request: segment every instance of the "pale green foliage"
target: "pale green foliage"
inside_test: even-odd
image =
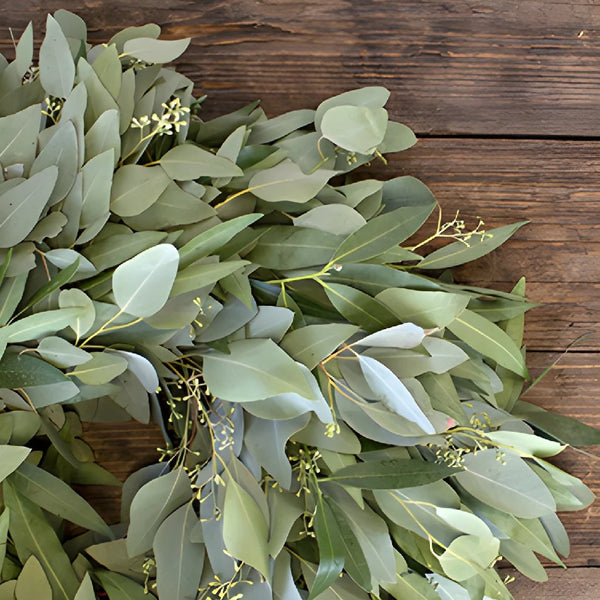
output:
[[[0,598],[90,600],[102,588],[111,599],[218,600],[264,599],[509,600],[511,595],[493,567],[501,553],[526,575],[541,581],[546,576],[536,553],[560,564],[569,542],[555,511],[582,509],[594,499],[582,482],[544,461],[568,445],[599,443],[599,431],[518,400],[527,374],[522,346],[524,313],[528,310],[523,280],[509,293],[452,284],[448,273],[436,280],[434,272],[478,258],[504,243],[523,223],[486,230],[481,220],[469,228],[457,215],[446,223],[428,186],[409,175],[382,181],[349,175],[356,168],[412,146],[417,139],[408,127],[389,119],[386,88],[370,87],[342,93],[311,108],[270,118],[254,103],[210,121],[202,121],[191,80],[164,65],[183,53],[190,40],[160,40],[157,25],[127,28],[103,45],[90,46],[82,19],[59,10],[49,18],[37,66],[33,62],[33,31],[28,26],[17,46],[15,60],[0,71],[0,95],[6,103],[0,125],[0,477],[4,507],[0,515]],[[111,528],[71,485],[120,483],[93,461],[93,452],[82,439],[82,421],[113,422],[132,418],[160,426],[165,439],[156,463],[130,476],[123,488],[122,523]],[[90,530],[67,541],[63,519]],[[438,226],[428,237],[418,232],[437,208]],[[451,242],[427,253],[433,239]]]

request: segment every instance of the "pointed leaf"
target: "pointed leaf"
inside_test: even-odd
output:
[[[42,84],[48,95],[55,96],[59,98],[66,98],[72,90],[75,76],[75,67],[68,42],[59,24],[52,16],[48,15],[46,23],[46,34],[40,49],[39,61],[40,77]]]
[[[134,37],[136,38],[126,40],[123,46],[123,52],[145,62],[152,63],[167,63],[171,62],[180,56],[188,48],[191,39],[187,38],[178,40],[160,40],[148,37]]]
[[[441,464],[427,462],[415,459],[387,459],[379,461],[370,460],[345,467],[335,472],[327,479],[343,485],[368,489],[389,489],[413,487],[424,485],[455,474],[460,470]]]
[[[178,181],[189,181],[204,177],[234,177],[243,175],[243,171],[232,161],[222,156],[218,156],[191,143],[186,143],[174,147],[165,154],[160,160],[160,165],[169,177]]]
[[[31,500],[43,509],[82,527],[96,531],[108,537],[112,537],[112,532],[105,522],[91,506],[65,482],[46,471],[28,463],[23,463],[11,477],[11,482],[19,493]]]
[[[255,501],[234,479],[230,478],[226,486],[223,514],[223,538],[228,552],[237,559],[245,562],[259,571],[265,578],[269,579],[270,573],[268,557],[268,526],[262,513]]]
[[[145,484],[138,492],[131,503],[130,514],[130,523],[127,534],[127,549],[131,557],[145,552],[151,548],[156,533],[161,524],[172,512],[190,499],[192,493],[189,479],[183,468],[178,468],[165,475],[159,477]]]
[[[380,331],[365,337],[355,343],[355,345],[363,346],[382,347],[405,348],[412,348],[420,345],[425,336],[424,330],[420,327],[411,323],[404,323]]]
[[[16,583],[15,592],[16,600],[30,600],[34,598],[38,600],[52,600],[52,589],[40,563],[33,554],[26,561]]]
[[[521,376],[527,378],[528,374],[522,354],[511,338],[497,326],[478,314],[466,309],[453,321],[447,325],[449,330],[460,339],[485,356],[491,358],[504,367]]]

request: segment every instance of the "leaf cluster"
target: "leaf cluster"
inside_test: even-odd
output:
[[[501,555],[534,580],[546,578],[538,554],[561,565],[569,544],[556,511],[581,509],[594,499],[583,483],[545,460],[570,445],[599,443],[598,431],[519,400],[527,373],[522,345],[524,314],[533,305],[526,300],[523,279],[508,293],[456,284],[447,269],[481,257],[505,242],[523,223],[485,231],[481,222],[469,230],[458,217],[445,223],[431,190],[410,175],[382,181],[352,171],[416,143],[410,128],[390,120],[385,105],[390,93],[380,86],[353,90],[324,101],[314,110],[298,110],[270,119],[256,103],[211,120],[204,120],[190,79],[164,65],[183,53],[190,40],[164,41],[156,24],[124,29],[105,44],[90,45],[83,20],[62,10],[49,17],[36,66],[31,25],[23,32],[12,63],[0,58],[0,458],[0,599],[89,600],[102,590],[113,600],[155,597],[172,600],[219,599],[509,599],[511,594],[493,567]],[[119,483],[93,460],[93,452],[81,438],[83,422],[114,422],[132,419],[160,426],[165,440],[155,463],[131,475],[123,485],[121,523],[108,526],[72,485]],[[436,211],[439,219],[432,235],[421,234]],[[66,521],[86,530],[75,535]]]

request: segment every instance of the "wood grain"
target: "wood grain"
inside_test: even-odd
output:
[[[533,582],[513,570],[503,570],[503,574],[515,576],[517,580],[508,586],[516,600],[563,600],[567,598],[574,600],[597,600],[600,596],[600,568],[575,568],[565,571],[561,569],[548,569],[549,577],[548,582],[540,583]]]
[[[527,277],[529,297],[545,304],[531,311],[525,328],[529,363],[535,376],[581,334],[592,334],[563,358],[552,372],[525,397],[537,403],[599,426],[600,275],[600,3],[589,0],[403,0],[399,3],[382,0],[249,0],[157,1],[87,0],[83,3],[72,0],[23,0],[16,4],[0,3],[0,51],[12,56],[11,26],[17,36],[32,19],[39,45],[46,13],[63,7],[78,12],[90,25],[90,40],[105,41],[124,26],[158,21],[166,38],[192,37],[191,49],[178,61],[179,68],[196,82],[198,91],[209,95],[203,114],[208,118],[232,110],[261,96],[268,115],[311,106],[335,93],[366,85],[386,85],[391,91],[390,116],[409,125],[425,138],[414,149],[392,158],[389,167],[371,166],[371,175],[413,174],[431,186],[449,216],[459,207],[468,221],[481,214],[491,228],[527,218],[532,222],[497,252],[456,271],[458,281],[507,289],[523,274]],[[539,585],[519,577],[512,587],[517,600],[572,598],[586,600],[600,598],[600,569],[588,567],[600,565],[600,510],[597,503],[585,511],[563,516],[573,544],[568,564],[589,569],[552,570],[549,584]],[[157,458],[154,450],[162,441],[157,429],[128,424],[86,426],[86,438],[94,447],[101,463],[121,477]],[[600,492],[598,459],[568,451],[556,461]],[[87,488],[86,493],[109,520],[117,520],[118,488]]]
[[[12,45],[7,28],[20,32],[31,18],[36,23],[38,40],[46,13],[61,8],[76,10],[90,25],[92,39],[104,41],[123,26],[156,21],[164,27],[165,37],[192,37],[192,46],[178,64],[197,84],[200,91],[209,93],[208,114],[219,114],[261,96],[268,112],[307,107],[331,94],[366,85],[386,85],[393,91],[391,110],[419,132],[434,135],[468,134],[568,136],[598,136],[598,109],[600,101],[600,4],[588,1],[516,0],[405,0],[401,2],[333,0],[238,0],[234,3],[221,0],[172,0],[168,3],[146,0],[129,3],[118,0],[90,0],[84,3],[72,0],[24,1],[14,4],[4,2],[0,8],[0,48],[9,52]]]

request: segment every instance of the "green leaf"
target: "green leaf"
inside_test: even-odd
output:
[[[81,172],[83,180],[83,190],[80,223],[80,228],[92,227],[98,221],[104,222],[108,217],[110,207],[111,191],[113,177],[114,151],[110,149],[95,156],[85,164]]]
[[[499,461],[495,450],[489,449],[472,454],[464,455],[464,464],[465,470],[455,475],[455,480],[471,494],[483,502],[493,507],[519,517],[528,518],[540,517],[556,510],[556,505],[551,494],[540,478],[532,471],[522,459],[512,453],[506,453],[503,458],[504,464]]]
[[[5,445],[0,445],[0,481],[2,481],[17,469],[23,462],[31,452],[31,448],[21,446]]]
[[[410,421],[416,423],[426,434],[435,434],[435,428],[424,413],[406,387],[391,370],[377,360],[366,356],[358,355],[358,360],[367,383],[377,399],[381,401],[389,411],[397,414]]]
[[[10,248],[22,241],[34,228],[53,190],[58,174],[57,166],[51,166],[38,173],[7,191],[0,196],[0,248]]]
[[[175,247],[169,244],[160,244],[152,248],[148,249],[122,264],[115,270],[112,280],[115,299],[121,311],[141,318],[150,316],[158,312],[164,305],[168,298],[176,276],[179,260],[179,255]]]
[[[333,107],[350,105],[355,106],[365,106],[371,108],[380,108],[384,106],[389,99],[390,93],[385,87],[379,86],[370,86],[351,90],[327,99],[320,104],[317,108],[315,116],[315,124],[318,129],[325,113]]]
[[[492,251],[501,245],[513,235],[519,228],[528,223],[528,221],[523,221],[518,223],[486,231],[485,235],[475,235],[468,241],[468,245],[460,241],[454,242],[431,253],[416,265],[419,269],[443,269],[463,264],[472,261],[485,255]]]
[[[294,225],[300,227],[315,229],[336,235],[350,235],[366,224],[364,217],[358,212],[349,206],[342,204],[331,204],[316,207],[293,219]]]
[[[26,388],[32,386],[41,386],[61,382],[68,381],[65,375],[60,371],[46,362],[26,354],[18,354],[10,353],[4,355],[0,361],[0,388],[7,388],[11,389],[22,388]]]
[[[192,600],[196,598],[203,566],[205,553],[204,545],[190,542],[190,535],[194,527],[198,522],[192,503],[188,503],[175,511],[163,522],[157,531],[153,544],[157,573],[157,587],[159,597],[167,598],[171,600]]]
[[[376,295],[377,300],[389,308],[402,322],[411,322],[425,328],[445,327],[463,312],[469,300],[468,295],[453,294],[445,292],[415,290],[404,288],[390,288]]]
[[[315,110],[302,109],[289,112],[273,118],[253,124],[251,128],[251,132],[248,140],[248,144],[264,144],[281,138],[296,130],[311,124],[314,120]]]
[[[374,218],[354,233],[347,237],[336,250],[331,262],[340,263],[355,263],[362,262],[375,257],[395,247],[419,229],[432,211],[435,206],[435,201],[421,206],[402,207]]]
[[[142,486],[133,499],[130,509],[130,522],[127,534],[127,549],[130,556],[134,556],[145,552],[151,548],[156,532],[165,519],[176,509],[191,499],[192,492],[189,479],[185,471],[181,468],[177,468],[169,473],[152,480]]]
[[[75,594],[79,584],[69,560],[62,547],[54,531],[45,519],[41,509],[28,499],[19,494],[8,480],[3,482],[4,501],[10,512],[10,532],[16,547],[19,558],[23,564],[32,554],[36,557],[42,566],[52,588],[55,600],[71,600]]]
[[[103,520],[91,506],[65,482],[44,470],[24,462],[11,476],[11,482],[19,493],[31,500],[43,509],[82,527],[98,532],[110,538],[112,537],[112,532]]]
[[[82,249],[82,253],[91,261],[99,272],[101,272],[118,265],[131,258],[144,250],[150,248],[163,241],[167,237],[165,233],[158,231],[141,231],[136,233],[118,234],[96,240],[90,245]]]
[[[180,264],[182,268],[186,267],[197,260],[214,253],[232,239],[235,235],[249,227],[249,226],[264,215],[256,213],[238,217],[212,227],[196,236],[179,249],[180,259]]]
[[[413,146],[418,141],[413,131],[405,125],[392,121],[388,121],[387,128],[383,140],[378,147],[379,152],[384,153],[400,152]]]
[[[271,226],[260,238],[252,251],[247,257],[254,262],[262,266],[278,270],[300,269],[329,263],[335,249],[340,243],[341,237],[320,230],[281,225],[279,226]]]
[[[5,560],[7,545],[7,539],[9,526],[10,510],[5,507],[0,516],[0,570],[1,570]]]
[[[425,332],[422,328],[411,323],[405,323],[393,326],[382,330],[365,337],[356,342],[355,345],[377,347],[408,348],[412,348],[421,344],[425,336]]]
[[[78,160],[77,133],[75,127],[71,121],[61,121],[61,125],[36,158],[30,171],[30,176],[42,171],[49,166],[57,165],[59,174],[57,181],[48,203],[51,207],[63,199],[74,184],[79,167]]]
[[[40,312],[36,313],[13,322],[4,329],[9,343],[17,343],[41,338],[47,335],[54,334],[65,328],[73,324],[82,311],[78,308],[59,308],[59,309]]]
[[[255,459],[284,489],[290,489],[292,482],[292,469],[285,450],[288,440],[297,432],[304,428],[308,422],[310,416],[306,413],[298,417],[288,420],[280,420],[262,419],[251,416],[246,417],[244,432],[244,444]]]
[[[37,351],[42,358],[62,368],[66,368],[82,364],[88,361],[92,358],[90,354],[84,350],[75,346],[66,340],[56,336],[49,336],[41,340],[38,346]]]
[[[75,67],[68,42],[59,24],[52,16],[48,15],[46,22],[46,34],[41,46],[39,56],[39,62],[40,78],[43,86],[48,95],[64,98],[68,96],[72,89],[75,77]]]
[[[520,401],[515,405],[514,416],[522,419],[541,431],[549,435],[560,442],[577,447],[591,446],[600,444],[600,429],[588,425],[576,419],[563,415],[545,410],[530,403],[524,401]]]
[[[107,352],[91,352],[92,358],[70,372],[69,376],[77,377],[81,382],[90,385],[100,385],[111,381],[126,370],[128,366],[127,360],[115,354]]]
[[[359,585],[366,590],[371,589],[371,574],[368,561],[366,559],[361,546],[344,512],[339,505],[329,497],[325,497],[324,501],[328,506],[337,524],[336,538],[335,543],[340,548],[344,558],[344,569],[354,580]]]
[[[451,332],[478,352],[490,358],[520,376],[528,379],[528,374],[522,354],[511,338],[497,326],[478,314],[466,309],[450,323],[446,326]]]
[[[235,177],[243,175],[243,171],[232,161],[222,156],[218,156],[191,143],[185,143],[174,147],[165,154],[159,161],[161,166],[170,178],[179,181],[189,181],[204,177]]]
[[[16,583],[15,592],[16,600],[30,600],[35,597],[38,600],[53,600],[52,589],[48,580],[40,563],[33,554],[26,561]]]
[[[223,511],[223,538],[228,552],[234,557],[257,569],[266,579],[270,579],[270,572],[268,556],[268,525],[259,507],[253,499],[234,479],[230,478],[227,483]]]
[[[344,566],[344,555],[343,550],[337,542],[339,535],[337,522],[329,504],[325,502],[322,493],[317,489],[315,495],[314,529],[319,551],[319,565],[315,579],[310,589],[309,600],[316,598],[337,580]]]
[[[273,579],[272,583],[273,595],[273,600],[302,600],[293,576],[291,570],[290,557],[289,552],[285,551],[277,554],[273,567]]]
[[[3,165],[22,164],[27,167],[33,162],[36,152],[38,134],[40,127],[40,104],[35,104],[27,108],[7,116],[0,118],[0,161]]]
[[[456,474],[459,470],[442,464],[426,462],[418,459],[387,459],[378,461],[371,460],[347,466],[331,475],[327,480],[334,481],[339,484],[366,489],[389,489],[413,487],[424,485]]]
[[[248,190],[266,202],[279,202],[284,201],[296,203],[305,203],[316,196],[335,172],[321,169],[309,174],[305,174],[300,167],[289,159],[285,159],[276,166],[259,171],[250,179]]]
[[[382,303],[368,295],[352,287],[338,284],[322,282],[321,282],[329,299],[338,312],[347,320],[359,326],[367,332],[375,332],[389,327],[397,322],[396,317]]]
[[[118,169],[114,174],[111,192],[110,207],[111,211],[122,217],[128,217],[138,215],[150,207],[160,196],[170,183],[170,179],[159,166],[147,167],[139,165],[125,165]]]
[[[190,43],[191,38],[187,38],[178,40],[159,40],[148,37],[137,37],[135,38],[126,40],[123,45],[123,52],[145,62],[152,63],[168,63],[173,61],[181,55],[186,50]]]
[[[96,596],[91,579],[89,573],[86,573],[76,594],[73,600],[96,600]]]
[[[324,113],[320,125],[323,136],[335,144],[346,150],[363,154],[372,154],[383,141],[388,123],[388,112],[383,108],[373,108],[362,106],[341,105],[330,108]]]
[[[213,351],[204,354],[204,377],[212,394],[230,402],[251,402],[284,393],[296,393],[304,397],[311,398],[313,394],[300,367],[280,348],[271,339],[249,339],[232,342],[229,346],[229,354]]]
[[[48,296],[54,291],[66,284],[72,279],[79,267],[79,261],[78,259],[54,275],[50,280],[40,287],[38,289],[23,305],[19,314],[25,311],[29,308],[33,306],[38,302]]]
[[[285,335],[280,344],[283,349],[297,361],[302,363],[312,371],[321,361],[329,356],[345,341],[358,331],[358,327],[353,325],[333,323],[306,326],[294,330]]]
[[[250,264],[249,261],[241,260],[229,260],[229,261],[218,263],[204,263],[200,262],[189,266],[181,270],[176,277],[171,292],[171,296],[176,296],[203,288],[212,284],[238,271],[246,265]]]
[[[269,494],[267,498],[269,506],[270,524],[270,530],[268,547],[270,555],[274,558],[282,554],[282,550],[291,532],[293,524],[302,513],[304,509],[302,501],[293,493],[281,491],[281,493],[273,494]]]
[[[148,600],[148,595],[145,591],[143,586],[120,574],[101,569],[97,569],[94,574],[108,595],[110,600]]]
[[[75,317],[71,326],[78,339],[90,329],[94,323],[96,315],[95,307],[91,299],[82,291],[76,288],[69,288],[71,289],[61,291],[59,295],[59,306],[62,308],[69,308],[76,307],[80,311],[77,317]]]

